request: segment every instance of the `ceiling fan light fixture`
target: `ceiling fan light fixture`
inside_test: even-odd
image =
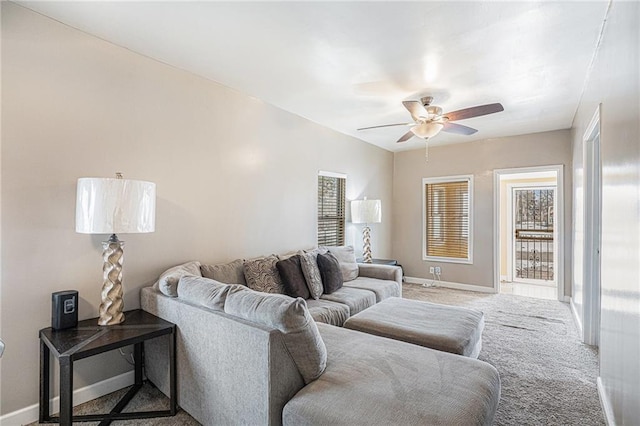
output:
[[[424,139],[430,138],[435,136],[441,131],[443,127],[443,123],[432,121],[433,122],[428,122],[411,128],[411,131],[417,136]]]

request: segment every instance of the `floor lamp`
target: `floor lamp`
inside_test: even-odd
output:
[[[77,185],[76,214],[76,232],[90,234],[111,234],[109,240],[103,242],[103,283],[98,325],[115,325],[124,321],[122,279],[122,266],[124,242],[119,240],[116,234],[129,233],[147,233],[155,231],[155,209],[156,197],[155,184],[150,182],[123,179],[121,174],[117,173],[115,178],[79,178]]]
[[[365,263],[372,263],[372,259],[370,235],[370,229],[369,224],[381,222],[381,200],[367,200],[365,196],[365,200],[355,200],[351,202],[352,223],[357,224],[365,224],[363,231],[363,257]]]

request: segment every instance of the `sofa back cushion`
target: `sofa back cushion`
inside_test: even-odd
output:
[[[237,259],[229,263],[213,265],[201,265],[201,272],[203,277],[209,278],[222,283],[231,284],[237,284],[246,285],[246,282],[244,274],[244,259]]]
[[[237,284],[224,284],[208,278],[186,275],[180,278],[179,284],[177,290],[179,298],[194,304],[203,306],[216,311],[224,311],[224,307],[228,294],[239,291],[248,291],[247,287]]]
[[[343,277],[343,281],[350,281],[355,280],[358,276],[359,269],[356,260],[355,252],[353,246],[333,246],[329,247],[324,247],[335,256],[339,263],[340,270]]]
[[[274,255],[270,256],[244,260],[244,274],[246,281],[248,287],[254,290],[267,293],[277,293],[284,294],[284,287],[278,271],[276,265],[279,259]]]
[[[330,294],[340,289],[343,285],[343,280],[338,261],[334,255],[330,252],[323,254],[318,254],[317,261],[321,276],[325,294]]]
[[[304,299],[310,298],[310,293],[303,272],[301,268],[300,255],[293,255],[277,262],[276,266],[280,275],[286,294],[292,297],[301,297]]]
[[[158,281],[158,289],[164,294],[171,297],[178,297],[178,293],[177,290],[179,281],[181,277],[186,275],[197,276],[201,276],[200,266],[200,262],[196,261],[192,261],[172,267],[161,274]]]
[[[224,311],[229,314],[276,329],[283,333],[284,343],[306,384],[311,382],[321,375],[326,367],[327,357],[326,348],[315,323],[308,311],[305,301],[301,298],[293,298],[283,295],[258,293],[253,291],[238,291],[228,294],[224,307]]]

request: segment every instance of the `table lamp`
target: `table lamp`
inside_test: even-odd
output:
[[[116,178],[79,178],[77,185],[76,214],[76,232],[88,234],[111,234],[109,240],[103,242],[103,283],[98,325],[115,325],[124,321],[123,307],[122,272],[123,250],[124,242],[119,240],[116,234],[129,233],[147,233],[155,231],[155,214],[156,192],[155,184],[150,182],[124,179],[120,173],[116,173]]]
[[[370,236],[370,229],[369,224],[381,222],[381,200],[367,200],[365,196],[365,200],[355,200],[351,202],[352,223],[357,224],[364,223],[365,225],[363,232],[363,257],[365,263],[372,263],[372,258]]]

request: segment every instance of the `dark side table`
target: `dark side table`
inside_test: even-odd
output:
[[[72,422],[101,421],[100,425],[107,425],[116,420],[174,416],[177,410],[176,395],[176,360],[175,353],[176,325],[141,310],[125,311],[125,322],[111,326],[99,326],[97,318],[80,321],[76,327],[62,330],[54,330],[50,327],[40,330],[40,370],[39,423],[58,423],[71,426]],[[109,413],[72,416],[73,400],[73,365],[75,361],[105,352],[124,347],[129,345],[134,345],[134,366],[135,383]],[[170,367],[170,406],[169,410],[120,413],[143,385],[144,341],[168,334],[172,336],[169,340]],[[50,412],[50,352],[60,363],[60,417],[51,417]]]
[[[393,259],[377,259],[373,258],[371,263],[374,264],[379,264],[395,266],[399,266],[397,260]],[[359,258],[355,260],[359,263],[365,263],[363,258]]]

